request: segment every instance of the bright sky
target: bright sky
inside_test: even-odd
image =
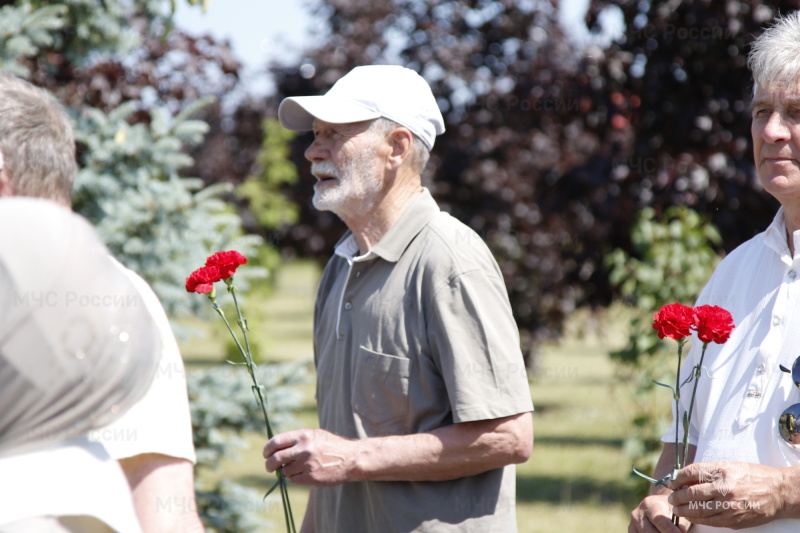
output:
[[[267,65],[273,61],[295,61],[300,58],[303,46],[311,30],[312,22],[304,0],[283,0],[276,2],[245,0],[210,0],[208,10],[205,14],[199,6],[191,6],[182,1],[176,3],[175,21],[177,26],[192,35],[210,34],[219,39],[230,40],[235,56],[245,65],[244,80],[250,90],[258,95],[273,91],[273,84],[266,72]]]

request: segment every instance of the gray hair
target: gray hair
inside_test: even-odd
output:
[[[64,109],[51,94],[9,73],[0,72],[0,152],[3,156],[6,171],[15,195],[44,198],[69,206],[71,202],[73,185],[77,171],[74,134],[70,120]]]
[[[411,132],[413,140],[413,146],[411,162],[416,171],[421,175],[430,158],[430,151],[420,137]],[[374,120],[370,127],[383,134],[387,134],[393,129],[399,127],[405,127],[400,124],[390,119],[384,117],[380,117]]]
[[[773,24],[760,35],[752,44],[748,62],[756,86],[796,84],[800,79],[800,11],[795,11],[789,14],[777,17]]]

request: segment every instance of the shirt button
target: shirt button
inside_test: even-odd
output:
[[[779,326],[781,323],[781,319],[779,316],[775,315],[776,316],[773,316],[772,324],[775,326]]]
[[[756,370],[757,374],[763,374],[765,370],[765,366],[762,362],[762,364],[759,364]]]
[[[352,306],[351,302],[346,302],[344,306],[345,310],[349,310],[353,307]]]
[[[360,277],[361,272],[359,271],[357,271],[355,275],[356,278]]]
[[[794,270],[790,270],[788,273],[788,277],[792,280],[793,280],[796,278],[797,274],[798,273]]]

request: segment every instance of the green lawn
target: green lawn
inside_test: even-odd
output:
[[[626,531],[629,511],[634,500],[629,482],[630,460],[621,450],[622,440],[628,432],[633,399],[631,387],[616,378],[607,353],[620,338],[622,318],[608,320],[616,326],[611,331],[578,312],[570,323],[565,339],[557,345],[543,347],[539,375],[531,379],[531,390],[534,401],[535,446],[531,460],[518,467],[517,493],[519,533],[570,533],[586,529],[596,533]],[[279,271],[277,289],[266,298],[250,297],[247,309],[259,306],[258,322],[248,318],[265,361],[310,360],[312,355],[311,325],[318,270],[310,263],[293,263]],[[205,475],[209,479],[231,477],[261,491],[274,479],[265,475],[260,451],[266,438],[255,433],[247,438],[249,446],[239,457],[225,459],[219,471]],[[188,368],[222,359],[224,332],[219,331],[214,338],[188,343],[182,347]],[[304,387],[306,402],[298,417],[298,428],[316,425],[313,384]],[[308,489],[292,486],[291,499],[299,524],[307,503]],[[279,497],[270,495],[266,506],[276,532],[283,531]],[[253,501],[254,506],[264,507],[260,501]]]

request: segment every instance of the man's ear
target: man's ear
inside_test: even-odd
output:
[[[13,187],[11,183],[10,176],[6,168],[2,152],[0,152],[0,198],[14,196]]]
[[[413,138],[411,133],[407,128],[399,127],[393,130],[390,134],[388,140],[391,147],[391,152],[387,159],[387,165],[396,170],[401,166],[403,162],[409,158],[413,149]]]

